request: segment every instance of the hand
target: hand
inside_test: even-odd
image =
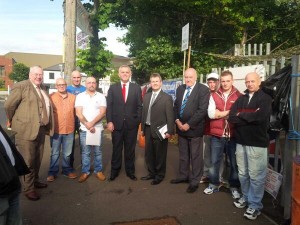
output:
[[[107,129],[111,132],[115,131],[114,130],[114,124],[111,122],[110,121],[107,125]]]
[[[85,122],[84,124],[87,129],[89,130],[93,127],[93,123],[91,122]]]
[[[182,122],[180,120],[176,120],[176,123],[179,130],[183,131],[182,125],[183,126]]]
[[[165,132],[165,137],[168,138],[172,137],[171,136],[170,134],[166,133]]]
[[[187,131],[191,128],[190,127],[186,122],[183,126],[182,124],[182,129],[183,131]]]
[[[95,133],[96,130],[95,127],[93,127],[88,130],[92,133]]]

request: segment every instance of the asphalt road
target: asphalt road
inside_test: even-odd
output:
[[[170,184],[169,181],[176,177],[178,166],[178,147],[171,143],[168,150],[167,169],[166,178],[161,184],[154,186],[150,185],[150,181],[132,181],[127,177],[123,167],[119,176],[115,181],[111,182],[106,181],[102,182],[96,179],[93,175],[89,177],[87,181],[83,183],[78,183],[77,179],[72,180],[61,175],[53,182],[48,184],[48,188],[37,190],[41,195],[41,200],[34,202],[28,200],[21,194],[21,206],[24,225],[107,225],[122,221],[133,221],[148,218],[154,218],[166,216],[175,216],[182,225],[269,225],[280,224],[275,222],[280,220],[282,215],[277,208],[273,206],[273,202],[266,193],[264,202],[265,208],[263,212],[256,221],[250,221],[243,218],[244,209],[236,209],[233,205],[233,200],[227,189],[223,189],[219,192],[212,195],[205,195],[203,192],[207,184],[200,184],[198,191],[192,194],[186,194],[187,184]],[[110,134],[106,133],[104,139],[103,158],[104,172],[106,176],[109,176],[110,169],[111,149],[111,141]],[[144,150],[138,146],[136,148],[136,176],[139,178],[148,174],[144,162]],[[50,153],[49,136],[46,140],[44,156],[40,173],[40,179],[45,182],[49,165]],[[77,139],[76,146],[76,156],[75,160],[76,172],[80,175],[80,159]],[[1,125],[3,122],[3,103],[0,102]]]

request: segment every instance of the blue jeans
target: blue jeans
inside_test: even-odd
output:
[[[0,198],[0,224],[11,225],[22,225],[22,220],[20,211],[19,200],[19,192],[15,192],[15,193],[9,195],[9,196],[2,198]]]
[[[220,184],[219,176],[220,166],[222,162],[223,164],[223,153],[225,148],[225,150],[229,160],[230,166],[230,173],[229,180],[228,180],[231,188],[238,188],[240,187],[240,183],[238,177],[238,172],[235,153],[236,151],[236,144],[235,139],[230,139],[230,140],[224,137],[220,137],[212,136],[211,139],[211,166],[209,169],[209,173],[210,185],[214,187],[215,188],[219,186]]]
[[[98,146],[86,145],[86,131],[82,131],[81,129],[80,134],[80,140],[82,155],[82,173],[90,174],[90,166],[91,168],[90,161],[90,157],[92,149],[94,150],[94,173],[101,172],[102,172],[103,168],[102,163],[102,148],[103,134],[103,130],[101,133],[101,142],[100,146]]]
[[[242,193],[245,199],[248,203],[248,207],[258,210],[260,210],[263,208],[262,201],[261,203],[264,193],[264,189],[267,171],[268,161],[268,153],[267,148],[248,146],[237,144],[236,151],[236,157],[237,161]]]
[[[73,132],[70,134],[60,134],[54,133],[54,135],[50,138],[52,151],[51,149],[50,167],[49,170],[48,175],[56,176],[58,174],[59,170],[59,163],[60,151],[62,148],[62,172],[64,175],[68,175],[69,173],[73,172],[73,169],[70,164],[70,157],[72,150],[72,146],[74,138],[74,134]]]

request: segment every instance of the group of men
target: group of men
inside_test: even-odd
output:
[[[102,181],[106,180],[102,167],[103,117],[107,119],[107,129],[111,132],[113,148],[111,162],[111,171],[107,181],[114,181],[119,175],[122,165],[122,154],[123,148],[126,175],[135,182],[135,149],[139,124],[141,123],[141,132],[145,139],[145,161],[149,173],[140,180],[152,180],[150,185],[158,185],[165,178],[168,140],[174,133],[175,124],[179,146],[179,169],[178,176],[170,181],[173,184],[188,183],[187,193],[194,193],[197,189],[204,171],[210,183],[203,193],[210,194],[217,192],[220,184],[220,168],[225,150],[230,162],[230,173],[229,182],[236,207],[241,208],[248,206],[244,216],[255,220],[262,207],[263,189],[267,166],[268,120],[271,109],[271,98],[259,89],[260,77],[255,73],[247,74],[245,79],[247,90],[243,96],[233,85],[233,77],[230,71],[223,71],[218,89],[218,74],[208,75],[208,86],[213,83],[210,89],[197,81],[197,71],[191,67],[184,72],[184,84],[177,88],[174,104],[172,97],[162,91],[162,78],[157,72],[150,75],[151,90],[142,98],[141,89],[138,85],[131,82],[131,68],[125,64],[119,68],[120,81],[110,86],[107,97],[97,91],[97,83],[95,77],[87,77],[84,88],[81,84],[81,76],[79,71],[72,71],[72,85],[67,87],[66,81],[62,78],[56,80],[57,91],[49,96],[43,85],[43,69],[38,66],[31,67],[28,80],[15,84],[5,104],[6,113],[12,130],[16,131],[16,145],[23,157],[30,171],[21,179],[24,193],[29,200],[37,200],[41,197],[35,189],[46,188],[47,184],[39,181],[39,171],[44,150],[45,134],[51,135],[51,157],[47,181],[52,182],[57,178],[59,171],[59,156],[62,149],[62,175],[72,179],[78,178],[73,167],[74,159],[75,133],[79,133],[82,169],[78,182],[85,182],[90,176],[91,163],[90,154],[94,150],[94,173],[96,178]],[[203,142],[208,150],[203,152]],[[242,195],[238,192],[241,186]]]

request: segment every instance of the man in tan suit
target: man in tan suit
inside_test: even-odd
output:
[[[30,173],[26,175],[24,179],[22,179],[23,189],[26,197],[30,200],[37,201],[40,197],[36,191],[36,188],[46,188],[48,185],[39,181],[39,171],[43,155],[45,138],[46,133],[47,134],[53,135],[52,112],[51,103],[42,83],[43,81],[43,69],[37,65],[30,68],[29,79],[14,84],[10,94],[4,106],[12,130],[16,131],[16,144],[26,163],[30,170]]]

